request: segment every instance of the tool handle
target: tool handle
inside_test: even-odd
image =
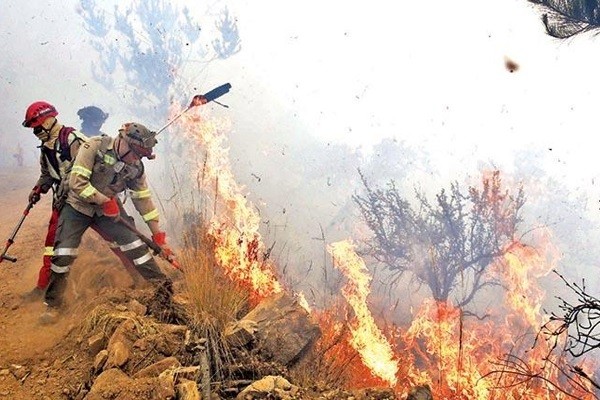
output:
[[[123,225],[137,236],[155,253],[153,254],[159,256],[167,261],[177,269],[182,270],[180,265],[175,258],[171,255],[168,256],[164,254],[162,247],[145,235],[140,232],[135,226],[128,221],[123,218],[120,215],[115,218],[115,220]]]
[[[29,212],[34,205],[34,202],[30,201],[27,206],[23,212],[21,217],[17,224],[14,228],[10,236],[7,240],[5,246],[1,255],[0,256],[0,264],[3,260],[7,260],[13,262],[13,263],[17,261],[17,257],[8,256],[7,253],[9,248],[14,242],[15,237],[22,225]]]

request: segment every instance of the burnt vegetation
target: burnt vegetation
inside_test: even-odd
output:
[[[536,5],[542,13],[542,21],[548,34],[553,37],[561,39],[565,39],[587,32],[597,32],[600,27],[600,3],[596,0],[527,0]]]
[[[503,189],[499,171],[494,171],[490,177],[484,179],[481,188],[471,186],[465,192],[456,181],[449,190],[443,189],[435,195],[435,202],[430,202],[422,192],[416,190],[416,203],[412,203],[399,190],[392,180],[386,188],[372,188],[361,173],[366,194],[353,197],[373,235],[366,252],[387,267],[393,274],[392,284],[397,283],[402,276],[409,274],[418,284],[427,286],[435,300],[446,301],[452,298],[459,284],[464,291],[464,283],[468,281],[468,289],[454,299],[457,305],[462,307],[472,301],[477,292],[487,286],[499,285],[498,281],[485,272],[495,259],[503,255],[515,239],[518,225],[521,221],[520,212],[525,200],[522,188],[518,188],[514,195]]]

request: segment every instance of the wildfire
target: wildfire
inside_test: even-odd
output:
[[[211,220],[209,232],[215,239],[216,259],[233,280],[246,284],[251,288],[253,295],[262,298],[283,291],[281,286],[274,273],[274,267],[270,260],[261,257],[265,252],[259,229],[260,217],[249,204],[243,193],[243,187],[238,185],[231,170],[225,134],[229,127],[222,121],[202,117],[201,108],[188,113],[180,122],[185,134],[193,139],[206,154],[201,173],[204,186],[214,188],[214,212]]]
[[[352,245],[348,240],[329,244],[328,249],[336,261],[335,266],[341,270],[349,280],[342,290],[343,295],[352,308],[355,314],[355,321],[351,329],[351,344],[359,353],[365,365],[369,367],[373,374],[388,382],[391,386],[395,386],[397,381],[396,374],[398,370],[398,364],[394,359],[394,355],[390,344],[376,325],[367,304],[367,297],[370,291],[369,286],[371,279],[364,262],[355,253]]]
[[[491,306],[481,314],[467,312],[447,302],[426,301],[420,305],[410,326],[404,331],[398,328],[382,331],[377,325],[367,304],[372,277],[350,241],[340,241],[327,246],[337,267],[348,280],[341,293],[353,312],[351,323],[346,325],[335,319],[335,311],[316,312],[323,324],[323,337],[332,344],[322,351],[333,356],[331,366],[341,369],[348,367],[340,363],[352,364],[353,354],[358,353],[364,367],[377,379],[403,392],[415,385],[429,385],[437,399],[501,400],[536,399],[560,400],[574,397],[583,400],[595,399],[583,384],[572,385],[568,394],[551,383],[564,381],[563,371],[564,359],[552,355],[548,342],[539,341],[534,349],[532,342],[544,319],[541,309],[544,294],[536,280],[548,274],[553,269],[549,258],[520,243],[514,243],[507,250],[503,259],[491,270],[508,290],[493,292]],[[243,187],[237,184],[231,171],[224,132],[229,128],[222,122],[203,118],[199,109],[179,120],[186,135],[194,140],[206,155],[201,170],[203,188],[214,188],[213,209],[209,232],[215,240],[215,255],[218,262],[231,278],[248,285],[256,297],[261,298],[283,291],[274,271],[274,265],[265,256],[264,245],[259,231],[260,219],[243,194]],[[298,301],[309,311],[308,303],[301,294]],[[351,346],[335,346],[340,338]],[[352,365],[350,369],[356,372],[361,370]],[[548,240],[545,247],[552,249]]]

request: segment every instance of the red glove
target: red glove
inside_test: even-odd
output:
[[[111,198],[106,202],[102,204],[102,207],[104,215],[108,217],[115,218],[120,215],[120,210],[117,202],[115,198]]]
[[[164,232],[159,232],[157,233],[152,235],[152,239],[155,243],[161,247],[162,251],[161,255],[168,259],[174,255],[172,250],[167,246],[166,241],[166,233]]]
[[[29,202],[32,204],[36,204],[41,198],[41,191],[42,191],[40,186],[34,186],[28,197]]]

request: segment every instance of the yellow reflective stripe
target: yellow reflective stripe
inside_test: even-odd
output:
[[[91,177],[92,171],[80,165],[74,165],[72,168],[71,172],[75,174],[83,176],[87,178]]]
[[[157,209],[155,209],[142,216],[144,221],[146,222],[154,219],[158,219],[159,215],[159,213]]]
[[[83,198],[88,198],[97,192],[97,189],[90,184],[89,184],[81,191],[80,196]]]
[[[136,191],[131,191],[131,196],[129,196],[133,199],[142,199],[151,197],[151,193],[150,189],[144,189],[146,190]]]
[[[108,154],[104,154],[103,159],[104,162],[110,165],[114,165],[116,163],[116,159],[110,155]]]
[[[53,256],[54,254],[54,250],[53,246],[47,246],[44,248],[44,252],[43,255],[46,256]]]

